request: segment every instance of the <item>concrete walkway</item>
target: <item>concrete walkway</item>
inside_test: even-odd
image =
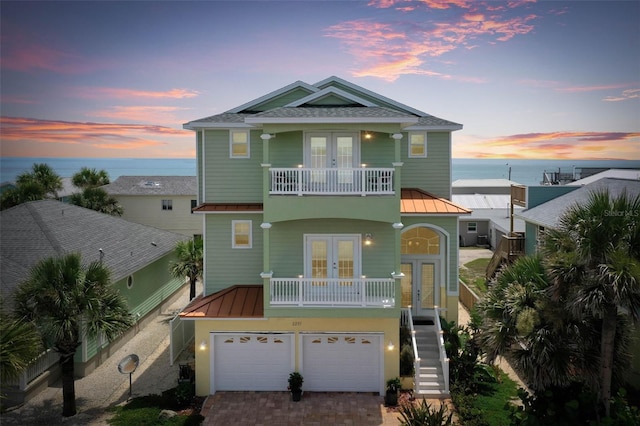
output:
[[[22,406],[0,416],[0,425],[86,425],[99,426],[108,425],[106,421],[111,415],[106,409],[126,402],[129,397],[129,375],[119,373],[117,365],[128,354],[137,354],[140,359],[139,366],[132,375],[132,397],[159,393],[177,386],[178,364],[170,366],[169,345],[169,322],[188,302],[189,288],[187,286],[180,291],[180,297],[157,317],[151,321],[101,365],[88,375],[75,381],[76,402],[78,415],[62,420],[62,389],[60,380],[40,393]]]

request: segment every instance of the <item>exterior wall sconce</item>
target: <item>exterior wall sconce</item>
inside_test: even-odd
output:
[[[199,348],[202,351],[206,350],[207,346],[207,344],[206,340],[203,339],[200,343]]]
[[[368,246],[372,245],[373,241],[372,235],[371,233],[367,233],[365,234],[364,243],[367,247]]]
[[[369,133],[368,131],[364,133],[364,139],[367,140],[371,140],[373,136],[370,132]]]
[[[387,349],[390,351],[394,350],[395,346],[392,341],[389,341],[388,346],[387,344]]]

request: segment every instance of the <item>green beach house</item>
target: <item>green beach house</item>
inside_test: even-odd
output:
[[[438,118],[334,76],[314,84],[298,81],[222,113],[189,122],[183,128],[194,131],[197,157],[198,206],[193,211],[202,217],[204,248],[204,292],[179,314],[182,319],[195,321],[196,359],[196,393],[204,396],[220,390],[286,390],[289,372],[300,371],[304,378],[304,391],[347,391],[384,393],[386,380],[399,375],[400,325],[430,324],[440,316],[457,321],[458,297],[458,218],[471,212],[451,202],[451,135],[463,125]],[[443,395],[448,389],[445,360],[438,348],[439,335],[434,331],[423,345],[435,347],[434,375],[426,374],[427,348],[416,373],[416,391]]]

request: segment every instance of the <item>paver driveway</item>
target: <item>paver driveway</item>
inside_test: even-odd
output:
[[[217,392],[214,396],[209,396],[201,412],[206,418],[204,426],[221,425],[276,425],[280,426],[295,425],[313,426],[344,425],[398,425],[399,414],[388,410],[383,404],[383,397],[376,394],[367,393],[331,392],[306,392],[300,402],[292,402],[289,392]]]

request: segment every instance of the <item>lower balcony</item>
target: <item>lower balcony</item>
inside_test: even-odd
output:
[[[391,308],[395,307],[395,280],[381,278],[337,279],[315,278],[271,278],[270,283],[270,306],[323,307],[374,307]]]
[[[358,195],[394,195],[394,168],[303,168],[270,168],[270,188],[269,193],[273,195]]]

